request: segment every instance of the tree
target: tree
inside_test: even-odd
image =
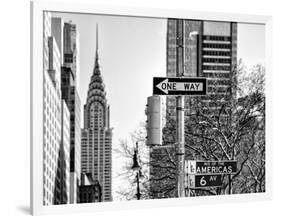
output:
[[[263,66],[257,65],[251,69],[247,70],[240,59],[238,66],[233,69],[232,73],[221,75],[229,78],[228,88],[224,89],[219,84],[215,82],[213,87],[209,88],[210,95],[197,97],[186,97],[186,104],[189,104],[185,119],[185,157],[189,160],[213,160],[217,161],[226,160],[237,160],[238,164],[238,172],[233,175],[223,175],[223,186],[218,188],[196,189],[189,190],[190,196],[261,192],[265,192],[265,103],[264,84],[265,70]],[[132,134],[132,143],[139,141],[140,149],[146,149],[140,155],[142,166],[145,167],[143,172],[145,177],[142,182],[142,192],[145,198],[163,198],[176,197],[176,180],[177,176],[176,169],[175,144],[176,129],[175,110],[167,110],[166,117],[166,125],[163,129],[163,146],[153,147],[148,151],[145,142],[145,125],[139,130]],[[134,186],[134,177],[130,169],[133,155],[133,147],[128,148],[128,142],[122,141],[120,146],[119,153],[129,159],[130,162],[124,167],[124,172],[122,175],[130,181],[130,188],[120,188],[119,193],[127,199],[132,199],[135,193]]]
[[[140,123],[140,127],[136,130],[130,134],[131,139],[130,142],[127,140],[120,140],[118,147],[114,149],[115,154],[120,158],[122,158],[122,162],[123,164],[122,168],[122,172],[118,173],[117,178],[124,183],[120,186],[116,192],[119,200],[131,200],[136,199],[136,172],[132,170],[134,151],[136,146],[136,142],[138,142],[138,162],[140,166],[141,175],[140,178],[140,187],[141,199],[148,199],[148,195],[149,185],[148,181],[149,175],[149,150],[146,144],[146,127],[145,123]]]
[[[240,60],[239,65],[233,71],[230,78],[231,82],[228,89],[223,89],[218,85],[209,89],[213,96],[204,96],[195,98],[187,99],[186,103],[191,107],[186,115],[185,131],[186,149],[186,159],[193,160],[238,160],[238,171],[234,176],[227,175],[223,176],[223,186],[219,188],[201,189],[191,190],[191,196],[204,195],[212,195],[221,194],[259,192],[265,191],[265,122],[264,67],[257,65],[247,72]],[[151,164],[151,168],[157,165],[157,175],[152,177],[151,181],[153,181],[163,193],[170,188],[169,194],[165,193],[167,197],[175,197],[175,193],[176,179],[174,149],[163,148],[163,150],[158,152],[157,158],[158,164]],[[167,124],[163,131],[164,135],[164,141],[167,145],[175,143],[175,114],[167,112]]]

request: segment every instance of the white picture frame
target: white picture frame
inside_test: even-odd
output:
[[[272,46],[271,42],[272,34],[272,18],[268,16],[239,14],[204,12],[199,12],[180,10],[157,9],[147,8],[116,7],[74,2],[70,3],[66,2],[55,1],[36,0],[31,3],[31,99],[31,159],[31,184],[31,199],[30,204],[33,215],[68,213],[90,212],[127,209],[148,208],[166,206],[178,206],[200,204],[209,204],[221,202],[236,202],[258,200],[270,200],[272,197],[272,126],[270,124],[272,117],[272,84],[272,68],[271,60]],[[93,204],[58,205],[48,206],[43,206],[42,198],[43,194],[42,188],[43,180],[43,170],[42,163],[43,153],[42,148],[43,132],[43,103],[42,99],[43,95],[43,67],[42,63],[43,53],[43,11],[49,11],[98,14],[113,15],[151,17],[167,18],[168,17],[188,19],[215,20],[262,24],[266,26],[266,123],[266,192],[257,194],[248,194],[228,196],[213,196],[186,198],[179,198],[156,200],[144,200],[140,203],[136,201],[124,202],[97,203]]]

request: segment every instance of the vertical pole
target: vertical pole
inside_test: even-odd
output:
[[[180,197],[184,197],[185,195],[184,181],[185,159],[185,152],[184,121],[184,96],[177,96],[176,99],[176,122],[177,120],[176,129],[176,147],[177,169],[177,196]],[[184,49],[183,43],[184,27],[183,29],[184,24],[182,19],[177,19],[176,30],[176,42],[177,40],[176,48],[177,52],[176,53],[176,76],[181,78],[184,74],[183,67],[183,47]]]
[[[140,184],[139,180],[140,176],[140,167],[138,167],[137,174],[136,173],[137,187],[137,192],[136,194],[137,200],[140,200],[141,196],[140,189]],[[136,142],[136,148],[135,152],[136,156],[136,160],[138,163],[138,142]]]
[[[140,200],[141,195],[140,191],[139,182],[140,173],[139,172],[141,171],[138,171],[136,176],[137,180],[137,193],[136,194],[137,200]]]
[[[176,100],[177,106],[176,110],[177,114],[177,150],[176,154],[177,158],[177,172],[178,176],[177,181],[177,185],[178,197],[183,197],[185,196],[184,179],[184,162],[185,162],[184,158],[185,154],[184,143],[184,97],[182,96],[177,96]]]
[[[229,186],[228,190],[228,194],[232,194],[232,185],[231,174],[228,175]]]

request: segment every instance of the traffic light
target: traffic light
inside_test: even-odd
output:
[[[162,145],[162,121],[164,112],[163,109],[163,104],[160,96],[151,96],[147,98],[147,107],[146,111],[147,119],[147,145]]]

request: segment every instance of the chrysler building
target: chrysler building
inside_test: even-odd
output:
[[[81,173],[91,173],[93,179],[99,182],[101,186],[101,201],[112,201],[112,174],[111,176],[112,168],[112,130],[110,127],[110,108],[107,102],[105,87],[101,74],[98,52],[98,26],[96,29],[96,45],[95,62],[88,89],[86,104],[84,106],[84,127],[81,133]]]

